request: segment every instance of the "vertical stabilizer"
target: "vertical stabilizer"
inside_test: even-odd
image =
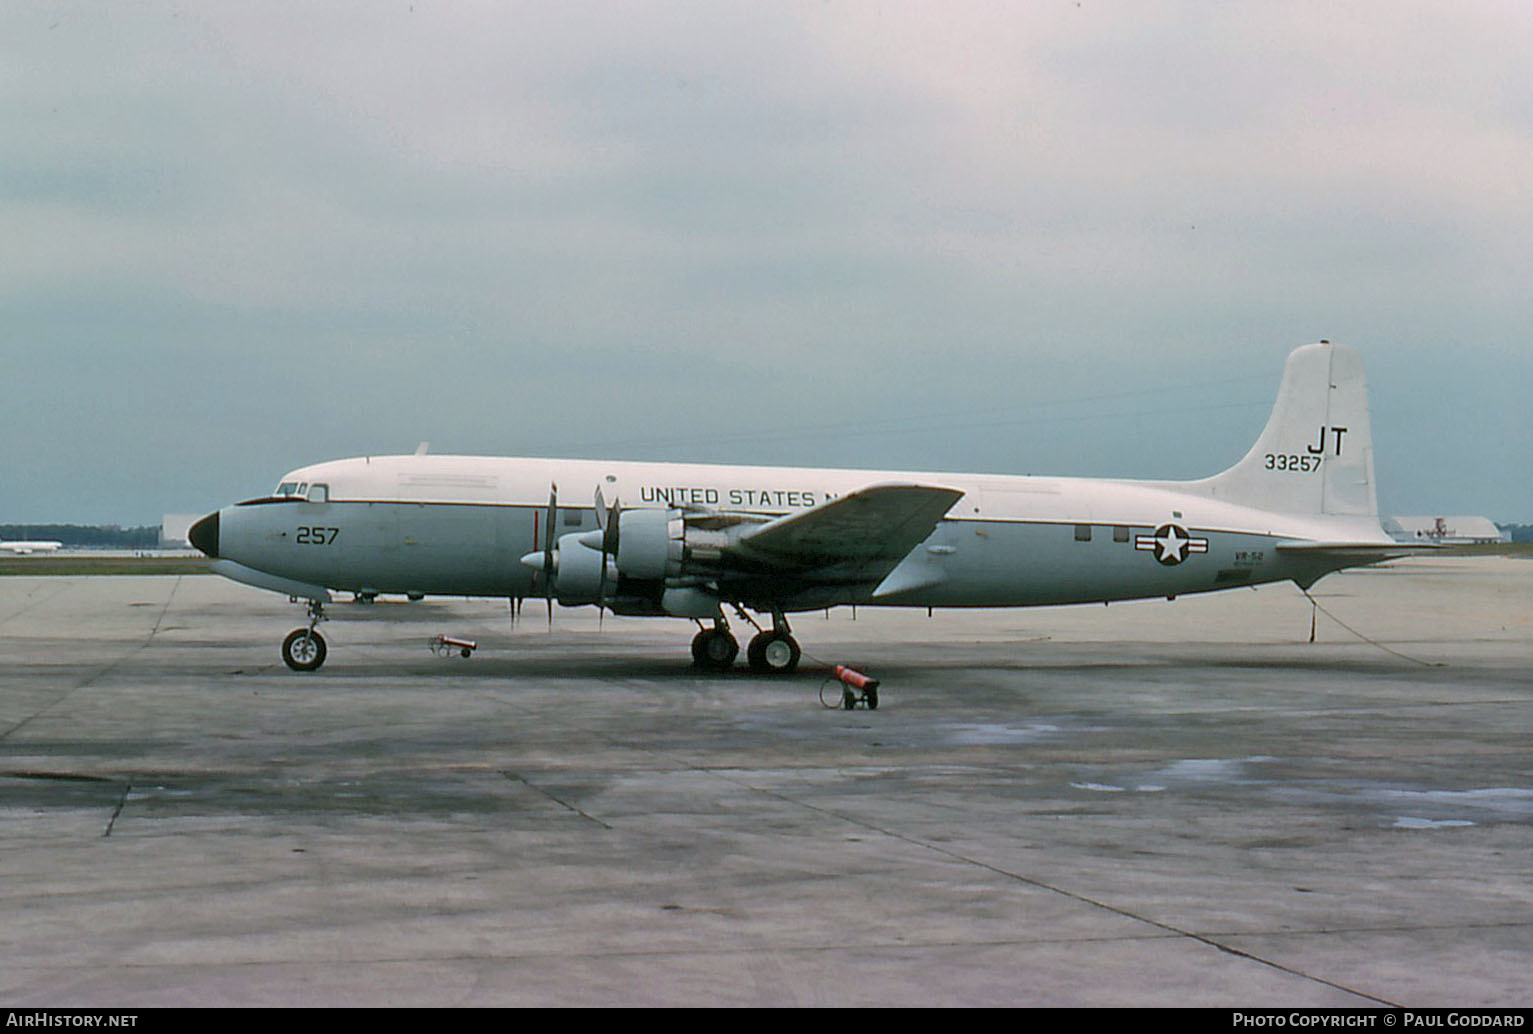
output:
[[[1360,355],[1349,347],[1323,342],[1299,347],[1289,355],[1274,408],[1260,437],[1242,460],[1222,473],[1184,486],[1224,501],[1284,513],[1350,516],[1376,516],[1377,508],[1373,468],[1371,429],[1364,369]]]

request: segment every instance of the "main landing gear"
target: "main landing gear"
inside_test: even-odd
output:
[[[327,654],[327,648],[324,638],[315,630],[318,623],[325,619],[322,603],[318,600],[310,600],[308,604],[309,623],[307,627],[293,630],[284,640],[282,646],[282,657],[287,666],[296,671],[314,671],[323,664]]]
[[[746,653],[749,669],[759,674],[790,674],[796,670],[801,658],[801,648],[794,637],[782,612],[773,613],[773,628],[759,631],[749,642]],[[732,667],[739,653],[739,645],[723,618],[716,618],[712,627],[701,629],[692,641],[692,653],[695,666],[705,670],[726,671]]]

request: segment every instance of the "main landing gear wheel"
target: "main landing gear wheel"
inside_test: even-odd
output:
[[[327,647],[324,639],[318,632],[308,628],[298,628],[289,633],[282,645],[282,654],[284,662],[294,671],[312,671],[318,669],[324,662],[327,652]]]
[[[788,633],[777,631],[762,631],[750,640],[747,650],[748,663],[753,672],[771,674],[789,674],[795,671],[801,658],[801,650],[795,639]]]
[[[703,629],[693,638],[691,650],[695,665],[700,668],[718,671],[725,671],[731,668],[739,652],[738,642],[726,628]]]

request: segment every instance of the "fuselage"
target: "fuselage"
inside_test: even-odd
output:
[[[520,558],[545,547],[552,512],[558,537],[598,527],[596,493],[622,507],[779,516],[812,508],[875,483],[897,481],[947,487],[964,493],[927,537],[879,584],[817,584],[802,579],[750,589],[744,605],[794,611],[852,603],[931,607],[1001,607],[1099,602],[1203,592],[1289,579],[1306,584],[1341,564],[1278,549],[1280,543],[1383,539],[1375,518],[1273,512],[1207,496],[1192,482],[1142,482],[1076,478],[429,455],[356,458],[315,464],[286,474],[275,494],[225,508],[218,513],[210,551],[206,525],[199,547],[252,570],[296,582],[355,592],[524,597],[541,595],[537,574]]]

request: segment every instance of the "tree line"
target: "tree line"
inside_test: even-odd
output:
[[[0,539],[19,540],[60,541],[67,547],[142,548],[158,547],[161,530],[159,524],[125,528],[115,525],[31,524],[0,524]]]
[[[1497,527],[1501,530],[1509,533],[1513,542],[1533,542],[1533,524],[1498,523]]]

